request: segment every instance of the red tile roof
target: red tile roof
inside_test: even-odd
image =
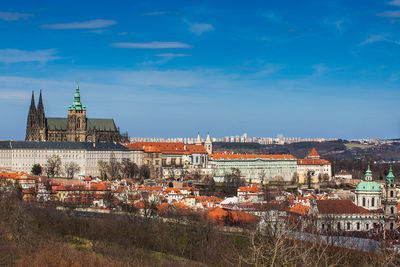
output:
[[[289,213],[290,212],[302,215],[306,215],[308,212],[310,208],[311,207],[300,204],[296,204],[296,205],[289,209]]]
[[[261,191],[261,188],[259,186],[255,185],[250,185],[246,187],[239,187],[238,190],[239,192],[243,192],[256,193]]]
[[[338,200],[331,199],[327,200],[316,200],[317,205],[319,213],[322,214],[363,214],[372,213],[372,212],[356,205],[351,201],[349,200]]]
[[[173,143],[175,142],[138,142],[134,143],[123,143],[124,146],[131,150],[143,150],[146,152],[161,152],[164,154],[185,154],[202,153],[206,154],[207,152],[202,145],[186,145],[180,142]]]
[[[187,145],[186,148],[189,153],[192,154],[196,153],[197,154],[207,154],[207,152],[204,147],[205,146],[199,145]]]
[[[291,155],[269,155],[249,154],[213,154],[209,156],[213,159],[240,159],[244,160],[247,159],[255,159],[259,158],[266,159],[295,159],[295,157]]]
[[[320,156],[314,147],[311,152],[310,152],[308,156],[311,157],[319,157]]]

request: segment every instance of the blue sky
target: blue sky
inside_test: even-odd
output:
[[[2,108],[0,139],[23,139],[31,91],[43,89],[46,116],[66,117],[68,104],[72,104],[76,78],[79,78],[83,105],[87,106],[88,117],[113,117],[122,130],[132,136],[170,137],[183,136],[195,136],[198,131],[204,134],[209,131],[214,136],[236,135],[245,132],[250,136],[274,136],[280,132],[286,136],[357,138],[371,137],[395,138],[400,136],[400,56],[400,0],[385,1],[157,1],[5,1],[0,7],[0,103]]]

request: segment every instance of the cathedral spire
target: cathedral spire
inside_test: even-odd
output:
[[[32,91],[32,95],[30,108],[29,113],[34,113],[36,112],[36,108],[34,96],[34,91]]]
[[[42,97],[42,92],[40,89],[40,94],[39,99],[37,111],[41,113],[44,113],[44,109]]]

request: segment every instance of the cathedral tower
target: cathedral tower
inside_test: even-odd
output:
[[[34,92],[32,91],[31,103],[30,106],[27,120],[26,135],[25,140],[28,141],[36,140],[37,136],[37,113],[34,96]]]
[[[388,230],[394,230],[398,227],[396,226],[397,216],[398,218],[397,213],[398,212],[397,205],[397,194],[396,189],[395,178],[392,171],[392,167],[390,167],[390,169],[386,179],[384,189],[385,187],[385,195],[383,196],[383,200],[382,202],[384,211],[385,229]]]
[[[39,141],[46,141],[46,119],[45,115],[43,102],[42,97],[42,92],[40,89],[39,103],[38,101],[37,112],[37,119],[38,135]]]
[[[79,85],[77,81],[77,86],[75,91],[74,100],[73,104],[69,106],[68,113],[68,126],[67,141],[78,142],[85,142],[86,140],[87,119],[86,116],[86,108],[81,102],[80,98]]]

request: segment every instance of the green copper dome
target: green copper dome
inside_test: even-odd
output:
[[[393,174],[391,165],[389,171],[389,172],[386,178],[386,182],[387,184],[394,183],[395,177]]]
[[[357,191],[372,191],[381,192],[381,189],[379,185],[374,181],[362,181],[357,185],[356,190]]]

